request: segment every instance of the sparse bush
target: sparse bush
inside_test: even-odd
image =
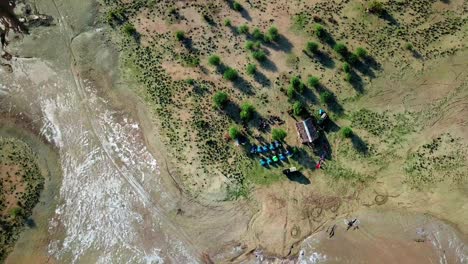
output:
[[[255,41],[253,45],[253,49],[257,50],[260,49],[261,45],[261,42],[259,41]]]
[[[351,69],[349,63],[345,62],[344,64],[343,62],[342,68],[344,72],[349,73]]]
[[[239,2],[235,1],[234,3],[233,1],[233,9],[237,11],[241,11],[243,8],[241,4]]]
[[[381,2],[374,0],[369,3],[367,7],[368,12],[376,14],[383,14],[385,10],[383,4]]]
[[[294,99],[296,95],[296,90],[292,86],[291,84],[288,88],[287,93],[287,95],[290,100]]]
[[[129,23],[125,23],[122,29],[125,34],[129,36],[131,36],[135,34],[136,33],[136,29],[133,24],[132,24],[128,22]]]
[[[247,103],[243,103],[241,107],[240,117],[244,122],[248,122],[248,121],[252,120],[253,116],[255,112],[255,109],[251,104]]]
[[[230,27],[232,24],[231,20],[229,19],[225,19],[224,22],[224,26]]]
[[[235,126],[231,126],[229,129],[229,136],[233,139],[237,139],[241,134],[240,130]]]
[[[324,27],[322,25],[318,24],[317,23],[314,27],[314,30],[315,34],[317,37],[322,39],[323,38],[326,36],[326,32]]]
[[[273,26],[274,27],[270,27],[267,32],[267,35],[271,41],[277,41],[279,38],[279,33],[277,28]]]
[[[348,51],[348,50],[345,44],[341,43],[336,43],[333,48],[337,53],[343,56],[347,56],[346,55]]]
[[[286,139],[287,133],[287,132],[282,129],[273,129],[272,132],[272,138],[273,140],[284,141],[285,137]]]
[[[331,102],[333,99],[333,94],[331,92],[327,91],[320,93],[320,100],[323,104],[327,104]]]
[[[256,72],[256,65],[254,64],[248,64],[246,69],[247,73],[247,74],[252,75],[254,75]]]
[[[352,129],[349,127],[344,127],[340,129],[340,133],[342,137],[347,138],[348,138],[352,137],[353,133]]]
[[[255,28],[252,33],[253,38],[259,40],[263,40],[264,36],[264,35],[259,28]]]
[[[209,64],[215,66],[220,64],[220,57],[217,55],[214,55],[210,56],[208,60]]]
[[[307,42],[306,49],[308,52],[312,53],[316,53],[318,50],[318,44],[314,42]]]
[[[247,24],[244,24],[238,27],[238,32],[242,34],[248,34],[249,32],[249,28]]]
[[[252,54],[253,58],[257,60],[258,61],[265,61],[266,59],[266,55],[264,51],[260,50],[256,51],[253,51]]]
[[[23,213],[23,209],[19,207],[16,207],[10,210],[10,216],[12,216],[14,218],[22,216]]]
[[[176,31],[175,35],[177,40],[180,41],[184,40],[185,37],[185,33],[183,31],[179,30],[180,31]]]
[[[367,52],[364,48],[360,47],[358,47],[355,52],[356,55],[361,58],[365,58],[367,56]]]
[[[213,101],[215,106],[220,109],[223,109],[228,101],[229,99],[228,94],[224,92],[217,92],[213,97]]]
[[[319,78],[315,77],[316,76],[312,76],[308,78],[308,82],[309,86],[314,87],[318,87],[319,83]]]
[[[238,76],[238,74],[236,70],[232,68],[228,67],[224,73],[223,75],[224,79],[230,80],[231,81],[235,80]]]
[[[304,107],[302,103],[299,101],[298,101],[293,104],[293,111],[294,115],[298,116],[302,115],[304,111]]]
[[[405,49],[412,51],[413,49],[413,45],[410,43],[406,43],[405,45]]]
[[[186,80],[186,83],[190,85],[193,85],[195,82],[195,80],[191,78],[190,78]]]

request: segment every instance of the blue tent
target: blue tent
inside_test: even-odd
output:
[[[274,144],[276,148],[280,147],[281,145],[282,144],[278,141],[274,141]]]
[[[285,155],[289,157],[291,157],[293,154],[288,150],[286,150]]]
[[[259,146],[257,148],[257,153],[262,153],[262,148],[263,147]]]
[[[270,144],[269,147],[270,150],[274,150],[275,148],[276,147],[272,144]]]
[[[250,152],[251,153],[256,153],[257,152],[257,148],[255,145],[251,147]]]
[[[278,156],[279,156],[279,159],[283,161],[287,159],[286,158],[281,152]]]
[[[266,164],[265,160],[264,159],[260,159],[260,164],[261,166],[265,166]]]
[[[263,146],[262,149],[263,147],[263,152],[268,152],[268,150],[269,150],[267,146]]]
[[[272,162],[272,161],[268,156],[267,160],[267,164],[271,164]]]

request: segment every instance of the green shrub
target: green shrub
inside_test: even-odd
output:
[[[240,117],[243,121],[247,122],[253,119],[253,116],[255,112],[255,109],[251,104],[247,103],[243,103],[241,107]]]
[[[322,25],[318,24],[317,23],[314,27],[314,31],[316,36],[319,38],[324,38],[326,36],[326,32],[324,27]]]
[[[301,82],[300,78],[298,77],[300,76],[295,76],[291,78],[290,82],[291,86],[295,89],[298,89]]]
[[[255,41],[253,45],[253,49],[258,50],[259,50],[261,46],[261,42],[259,41]]]
[[[355,53],[358,57],[363,58],[367,56],[367,52],[364,48],[360,47],[358,47],[355,52]]]
[[[368,12],[376,14],[383,14],[385,10],[383,4],[381,2],[374,0],[369,3],[367,7]]]
[[[213,97],[213,101],[215,106],[220,109],[223,109],[228,101],[229,99],[228,94],[224,92],[217,92]]]
[[[233,139],[237,139],[241,134],[240,130],[235,126],[231,126],[229,129],[229,136]]]
[[[304,107],[302,103],[299,101],[298,101],[293,104],[293,111],[294,115],[298,116],[302,115],[304,111]]]
[[[272,132],[272,138],[273,140],[284,141],[284,139],[285,139],[287,135],[286,131],[285,131],[282,129],[273,129]]]
[[[252,54],[253,58],[257,60],[258,61],[264,61],[266,60],[266,56],[265,52],[261,50],[256,50],[258,51],[253,51]]]
[[[267,32],[267,35],[271,41],[277,41],[279,38],[279,33],[277,28],[273,26],[269,28]]]
[[[320,93],[320,100],[323,104],[327,104],[331,102],[333,99],[333,94],[331,92],[327,91]]]
[[[244,46],[246,50],[254,50],[254,42],[252,41],[246,41],[245,46]]]
[[[346,55],[348,51],[348,50],[345,44],[341,43],[336,43],[333,48],[337,53],[343,56],[347,56]]]
[[[292,86],[291,84],[288,88],[287,93],[287,95],[290,100],[294,99],[296,95],[296,90]]]
[[[195,80],[191,78],[190,78],[186,80],[186,83],[190,85],[193,85],[195,82]]]
[[[413,49],[413,45],[410,43],[406,43],[405,45],[405,49],[412,51]]]
[[[136,29],[133,24],[129,23],[128,21],[127,23],[125,23],[122,29],[125,34],[129,36],[131,36],[135,34],[136,33]]]
[[[307,42],[306,49],[308,52],[312,53],[316,53],[318,50],[318,44],[314,42]]]
[[[23,215],[23,209],[19,207],[16,207],[10,210],[10,216],[12,216],[14,218],[19,217]]]
[[[259,28],[255,28],[252,33],[253,38],[259,40],[263,40],[264,36],[264,35]]]
[[[249,28],[247,24],[244,24],[238,27],[238,32],[242,34],[248,34],[249,32]]]
[[[227,26],[228,27],[232,25],[232,23],[230,19],[225,19],[224,22],[224,26]]]
[[[246,69],[247,73],[247,74],[252,75],[254,75],[256,72],[256,65],[254,64],[248,64]]]
[[[211,55],[208,60],[209,64],[215,66],[220,64],[220,57],[217,55]]]
[[[185,33],[183,31],[179,30],[180,31],[176,31],[175,35],[177,40],[180,41],[182,41],[185,37]]]
[[[234,3],[233,1],[233,9],[237,11],[241,11],[243,8],[241,4],[239,2],[235,1]]]
[[[350,63],[344,62],[342,66],[343,71],[347,73],[349,73],[351,69],[350,65],[348,64]]]
[[[232,68],[228,67],[224,73],[223,76],[224,78],[231,81],[235,80],[238,76],[238,74],[236,70]]]
[[[352,129],[349,127],[344,127],[340,129],[340,133],[342,137],[347,138],[348,138],[352,137],[353,133]]]
[[[319,80],[320,79],[314,76],[312,76],[308,78],[308,82],[309,86],[314,87],[318,87],[320,82]]]

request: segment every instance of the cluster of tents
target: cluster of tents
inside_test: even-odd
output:
[[[265,145],[261,146],[257,146],[255,145],[251,147],[250,153],[255,154],[259,153],[257,154],[272,152],[273,157],[272,155],[271,157],[268,156],[264,158],[262,157],[259,162],[261,166],[267,166],[273,163],[276,163],[280,161],[286,161],[288,157],[292,156],[292,153],[288,150],[287,150],[283,153],[280,152],[276,154],[274,151],[279,149],[281,147],[281,143],[277,141],[273,141],[275,142]]]

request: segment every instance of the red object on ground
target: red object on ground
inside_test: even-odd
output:
[[[321,167],[321,162],[318,162],[315,168],[318,169],[322,168]]]

